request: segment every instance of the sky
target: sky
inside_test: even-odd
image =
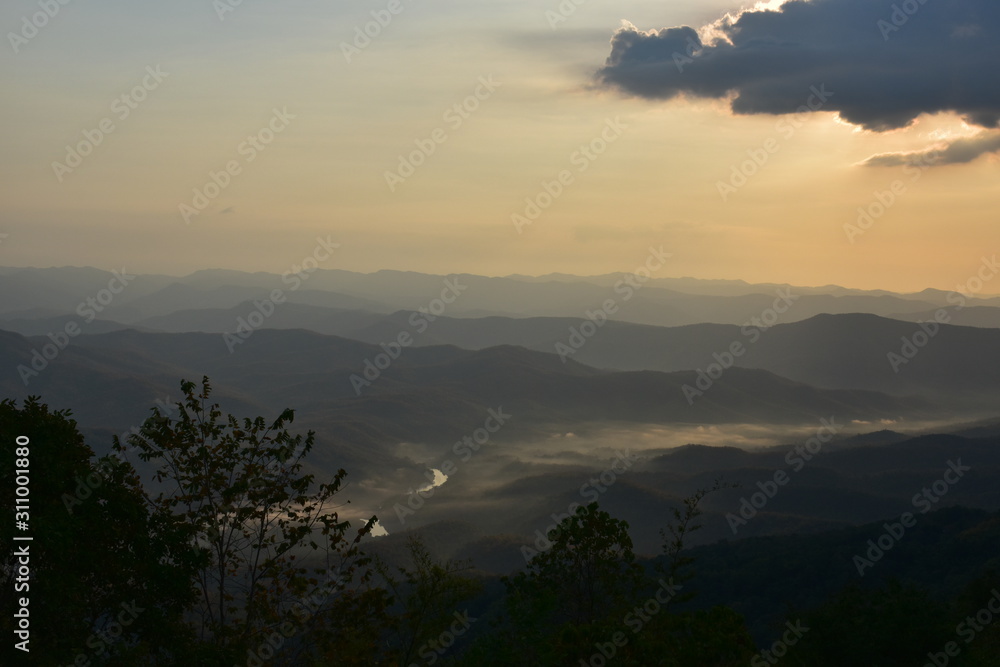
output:
[[[322,268],[369,272],[384,269],[489,275],[567,273],[589,275],[634,270],[656,246],[672,254],[659,277],[686,276],[907,291],[963,285],[999,248],[1000,8],[994,0],[817,0],[744,5],[736,1],[518,0],[170,0],[7,0],[0,9],[0,77],[5,121],[0,132],[0,266],[81,266],[180,275],[209,267],[282,272],[311,254],[320,236],[341,245]]]

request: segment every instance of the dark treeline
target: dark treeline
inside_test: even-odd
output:
[[[4,521],[4,555],[0,571],[5,664],[88,665],[495,665],[588,666],[616,665],[692,667],[742,665],[996,665],[1000,647],[1000,514],[954,508],[932,513],[864,576],[851,576],[851,559],[882,532],[882,524],[808,536],[756,538],[687,549],[686,539],[699,528],[700,500],[725,484],[696,492],[662,521],[662,556],[646,561],[635,556],[628,525],[592,504],[580,509],[547,535],[552,546],[534,555],[524,570],[500,578],[484,575],[468,563],[436,558],[416,533],[408,540],[405,557],[388,561],[366,550],[376,518],[354,526],[341,518],[346,470],[323,482],[302,471],[315,434],[293,434],[291,409],[271,421],[225,416],[211,400],[207,377],[200,386],[183,382],[184,400],[167,411],[158,409],[128,441],[114,440],[112,456],[100,458],[87,446],[69,412],[53,411],[38,398],[0,403],[2,505],[14,517],[16,467],[27,462],[30,470],[30,576],[20,583],[15,521]],[[15,648],[23,599],[28,598],[29,653]],[[137,469],[153,471],[145,481]]]

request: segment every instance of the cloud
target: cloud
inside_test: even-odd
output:
[[[985,0],[791,0],[775,10],[756,9],[725,17],[699,31],[687,26],[642,31],[627,22],[612,36],[610,56],[597,74],[599,85],[651,100],[667,100],[683,95],[707,98],[731,98],[731,109],[738,114],[782,114],[798,112],[809,98],[811,87],[825,86],[834,95],[817,110],[838,112],[842,120],[879,132],[908,126],[922,113],[957,112],[972,124],[995,129],[1000,122],[1000,1]]]
[[[887,153],[875,155],[862,162],[862,166],[886,167],[901,166],[932,166],[968,163],[985,154],[1000,152],[1000,133],[984,132],[972,137],[959,139],[943,146],[938,146],[915,152],[895,153]]]

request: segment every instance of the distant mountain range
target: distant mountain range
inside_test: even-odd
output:
[[[732,368],[696,401],[688,401],[683,387],[698,384],[697,372],[609,372],[562,360],[556,355],[506,345],[473,352],[450,346],[404,348],[386,370],[365,375],[366,364],[389,359],[381,346],[303,331],[260,330],[231,354],[219,334],[166,334],[123,331],[78,337],[25,386],[20,374],[31,368],[33,352],[50,343],[47,337],[26,338],[12,333],[0,333],[0,395],[17,398],[39,393],[56,406],[73,407],[83,425],[124,428],[141,420],[156,398],[176,394],[178,380],[210,376],[230,410],[263,413],[294,406],[306,422],[322,428],[355,429],[368,434],[365,444],[441,438],[442,433],[461,435],[482,419],[488,409],[499,406],[516,415],[517,430],[546,424],[615,421],[650,424],[677,423],[808,422],[833,414],[849,419],[873,420],[928,413],[932,406],[923,401],[862,390],[817,389],[759,370]]]
[[[661,326],[678,326],[701,323],[742,324],[765,313],[779,293],[793,295],[795,304],[778,318],[782,324],[807,319],[819,314],[868,313],[887,317],[916,318],[948,305],[949,294],[932,289],[916,294],[894,294],[882,291],[850,290],[834,286],[820,288],[772,285],[750,285],[737,281],[710,281],[650,278],[647,282],[626,273],[582,278],[559,275],[536,278],[513,276],[500,278],[469,275],[441,276],[387,270],[369,274],[319,269],[312,272],[276,274],[213,270],[197,272],[188,276],[135,275],[107,307],[102,309],[99,317],[127,324],[149,326],[143,321],[190,309],[233,308],[244,302],[268,298],[277,289],[292,303],[386,314],[401,310],[429,309],[450,279],[461,287],[460,295],[440,313],[451,317],[532,316],[581,317],[602,307],[610,299],[616,303],[612,319]],[[105,289],[115,274],[88,268],[25,269],[1,268],[0,289],[6,297],[0,307],[0,319],[7,322],[74,314],[81,303]],[[984,308],[966,322],[977,326],[996,322],[1000,296],[982,299],[970,298],[966,306]]]
[[[438,317],[432,322],[419,312],[400,311],[389,315],[288,303],[278,306],[262,326],[267,329],[302,329],[377,344],[394,342],[402,332],[412,337],[415,346],[452,345],[473,351],[506,344],[550,353],[598,368],[625,371],[652,370],[670,372],[699,369],[708,372],[723,364],[766,370],[794,381],[830,389],[872,389],[903,396],[917,394],[968,407],[991,404],[998,388],[995,369],[1000,367],[1000,329],[928,325],[926,331],[917,324],[865,314],[819,315],[804,321],[767,327],[707,324],[665,328],[610,320],[599,327],[583,318],[464,318]],[[89,334],[120,330],[233,333],[255,308],[251,301],[233,308],[189,310],[147,319],[132,327],[96,320],[85,329]],[[72,317],[25,320],[1,325],[30,336],[61,330]]]
[[[361,513],[378,510],[392,534],[393,507],[453,450],[451,445],[480,428],[493,410],[510,416],[469,472],[451,476],[417,524],[480,521],[484,544],[461,547],[497,564],[509,557],[510,534],[522,539],[580,496],[581,484],[621,448],[635,447],[642,459],[601,501],[614,515],[642,522],[635,540],[646,551],[655,547],[657,523],[681,497],[723,475],[750,487],[784,465],[785,450],[752,451],[720,446],[671,449],[656,434],[690,434],[690,444],[729,444],[718,430],[799,434],[815,430],[824,418],[850,426],[746,531],[747,535],[819,530],[887,517],[952,456],[966,456],[982,469],[997,473],[995,423],[1000,392],[1000,298],[968,299],[960,310],[954,294],[932,290],[911,294],[684,279],[653,279],[637,288],[622,275],[524,277],[437,276],[387,271],[370,274],[320,270],[299,276],[205,270],[183,278],[107,273],[93,269],[3,269],[0,274],[0,398],[39,395],[54,408],[70,408],[96,450],[106,451],[111,435],[139,425],[154,405],[170,405],[180,399],[179,381],[210,377],[223,409],[239,416],[277,416],[286,406],[296,410],[295,430],[316,429],[319,439],[309,467],[323,478],[346,467]],[[919,424],[986,419],[982,431],[924,440],[886,431],[846,440],[847,435],[884,422],[905,431]],[[725,514],[744,491],[718,493],[707,506],[705,537],[726,538]],[[989,509],[1000,508],[996,491],[977,474],[949,500]],[[807,437],[776,435],[770,441],[801,442]]]

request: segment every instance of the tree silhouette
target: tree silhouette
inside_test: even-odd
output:
[[[441,645],[455,638],[456,633],[465,634],[471,626],[467,611],[461,606],[482,590],[480,582],[462,574],[471,569],[471,563],[449,560],[441,564],[434,559],[421,539],[416,536],[409,536],[406,544],[410,565],[393,568],[378,558],[376,570],[383,578],[396,603],[396,615],[389,621],[395,640],[391,651],[399,665],[406,665],[424,661],[429,656],[441,654],[450,647]],[[442,643],[433,641],[448,632],[450,627],[455,630]]]
[[[80,657],[91,664],[170,664],[189,661],[190,635],[181,623],[181,613],[194,599],[190,580],[198,561],[184,528],[148,508],[132,466],[112,458],[96,460],[68,411],[52,411],[33,396],[19,409],[12,400],[0,401],[0,505],[5,516],[14,517],[15,463],[28,464],[30,497],[26,531],[18,534],[34,538],[30,541],[13,541],[14,521],[4,521],[0,581],[5,660],[3,664],[24,664],[24,657],[39,665],[73,664]],[[12,649],[14,617],[19,598],[28,598],[30,618],[30,655]],[[18,582],[18,550],[28,547],[30,572],[26,581]]]
[[[340,519],[332,500],[342,487],[346,472],[341,468],[328,483],[315,484],[314,476],[302,474],[302,462],[315,443],[315,433],[292,435],[287,428],[295,416],[289,408],[272,422],[224,415],[217,404],[208,404],[212,389],[206,376],[197,395],[194,382],[181,382],[184,398],[173,418],[156,408],[138,433],[127,438],[142,460],[156,464],[156,482],[164,488],[148,500],[153,511],[170,515],[187,527],[205,560],[194,579],[199,601],[192,609],[199,638],[212,645],[219,660],[226,662],[302,660],[302,653],[317,649],[308,642],[314,629],[324,641],[336,641],[339,635],[329,623],[328,612],[356,592],[356,586],[367,584],[370,574],[358,545],[377,519],[373,517],[350,539],[348,522]],[[122,452],[127,448],[116,438],[114,448]]]
[[[797,644],[791,648],[784,662],[790,665],[807,665],[821,667],[848,664],[868,664],[888,667],[926,664],[930,652],[942,651],[944,646],[955,638],[955,625],[950,619],[947,605],[917,586],[890,580],[880,588],[865,588],[854,581],[833,597],[813,610],[789,613],[789,619],[794,622],[800,619],[809,630]],[[958,660],[949,659],[949,665],[967,664],[963,657]]]
[[[627,600],[633,597],[640,584],[641,570],[636,564],[627,522],[616,519],[600,509],[597,503],[592,503],[562,521],[550,535],[551,547],[532,558],[526,571],[515,577],[511,584],[517,589],[535,592],[544,591],[554,594],[556,599],[555,616],[559,622],[570,622],[578,625],[589,624],[617,613]]]

